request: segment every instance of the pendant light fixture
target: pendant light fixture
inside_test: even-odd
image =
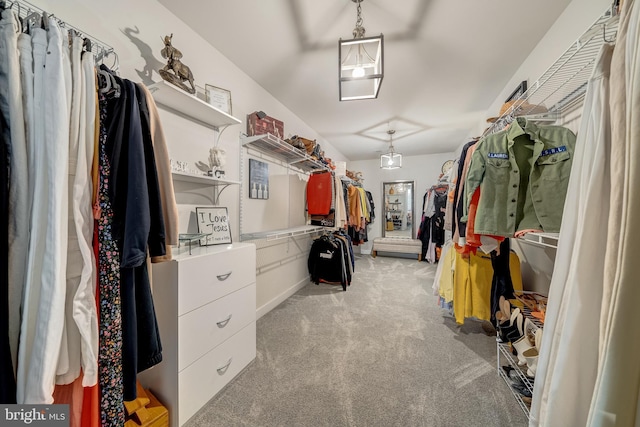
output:
[[[387,132],[389,135],[389,151],[385,154],[380,155],[380,167],[383,169],[397,169],[402,167],[402,154],[395,152],[393,144],[392,137],[395,132],[396,131],[390,128]]]
[[[363,23],[361,6],[362,0],[351,0],[357,4],[357,16],[356,25],[353,31],[353,39],[345,40],[339,39],[339,93],[340,101],[370,99],[377,98],[383,77],[383,35],[372,37],[365,37],[365,29],[362,25]]]

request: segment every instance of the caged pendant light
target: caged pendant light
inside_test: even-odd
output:
[[[351,0],[357,4],[357,16],[356,25],[353,31],[353,39],[345,40],[339,39],[339,93],[340,101],[371,99],[377,98],[383,77],[383,34],[373,37],[365,37],[365,29],[362,25],[361,6],[362,0]]]
[[[395,132],[396,131],[390,128],[387,132],[389,135],[389,151],[385,154],[380,155],[380,168],[389,170],[393,169],[397,169],[402,167],[402,154],[395,152],[393,144],[392,137]]]

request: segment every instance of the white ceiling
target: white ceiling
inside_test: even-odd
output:
[[[378,99],[342,102],[338,101],[338,38],[351,39],[356,17],[356,4],[351,0],[158,0],[190,26],[351,160],[375,159],[388,148],[387,125],[397,130],[394,140],[395,149],[405,155],[429,154],[454,151],[487,115],[486,109],[571,0],[362,0],[362,14],[367,35],[385,34],[385,74]]]

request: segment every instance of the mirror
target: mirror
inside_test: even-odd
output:
[[[414,181],[394,181],[392,182],[383,182],[383,201],[384,217],[382,235],[384,237],[398,237],[411,239],[415,237],[414,194]]]

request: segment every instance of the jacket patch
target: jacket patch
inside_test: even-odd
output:
[[[328,251],[325,253],[319,253],[319,257],[321,258],[328,259],[332,259],[333,257],[333,252]]]
[[[509,159],[508,158],[508,153],[490,153],[492,152],[488,153],[488,158]]]
[[[557,147],[543,150],[540,155],[540,157],[546,156],[563,152],[566,152],[567,150],[566,146],[559,146],[561,147]]]

